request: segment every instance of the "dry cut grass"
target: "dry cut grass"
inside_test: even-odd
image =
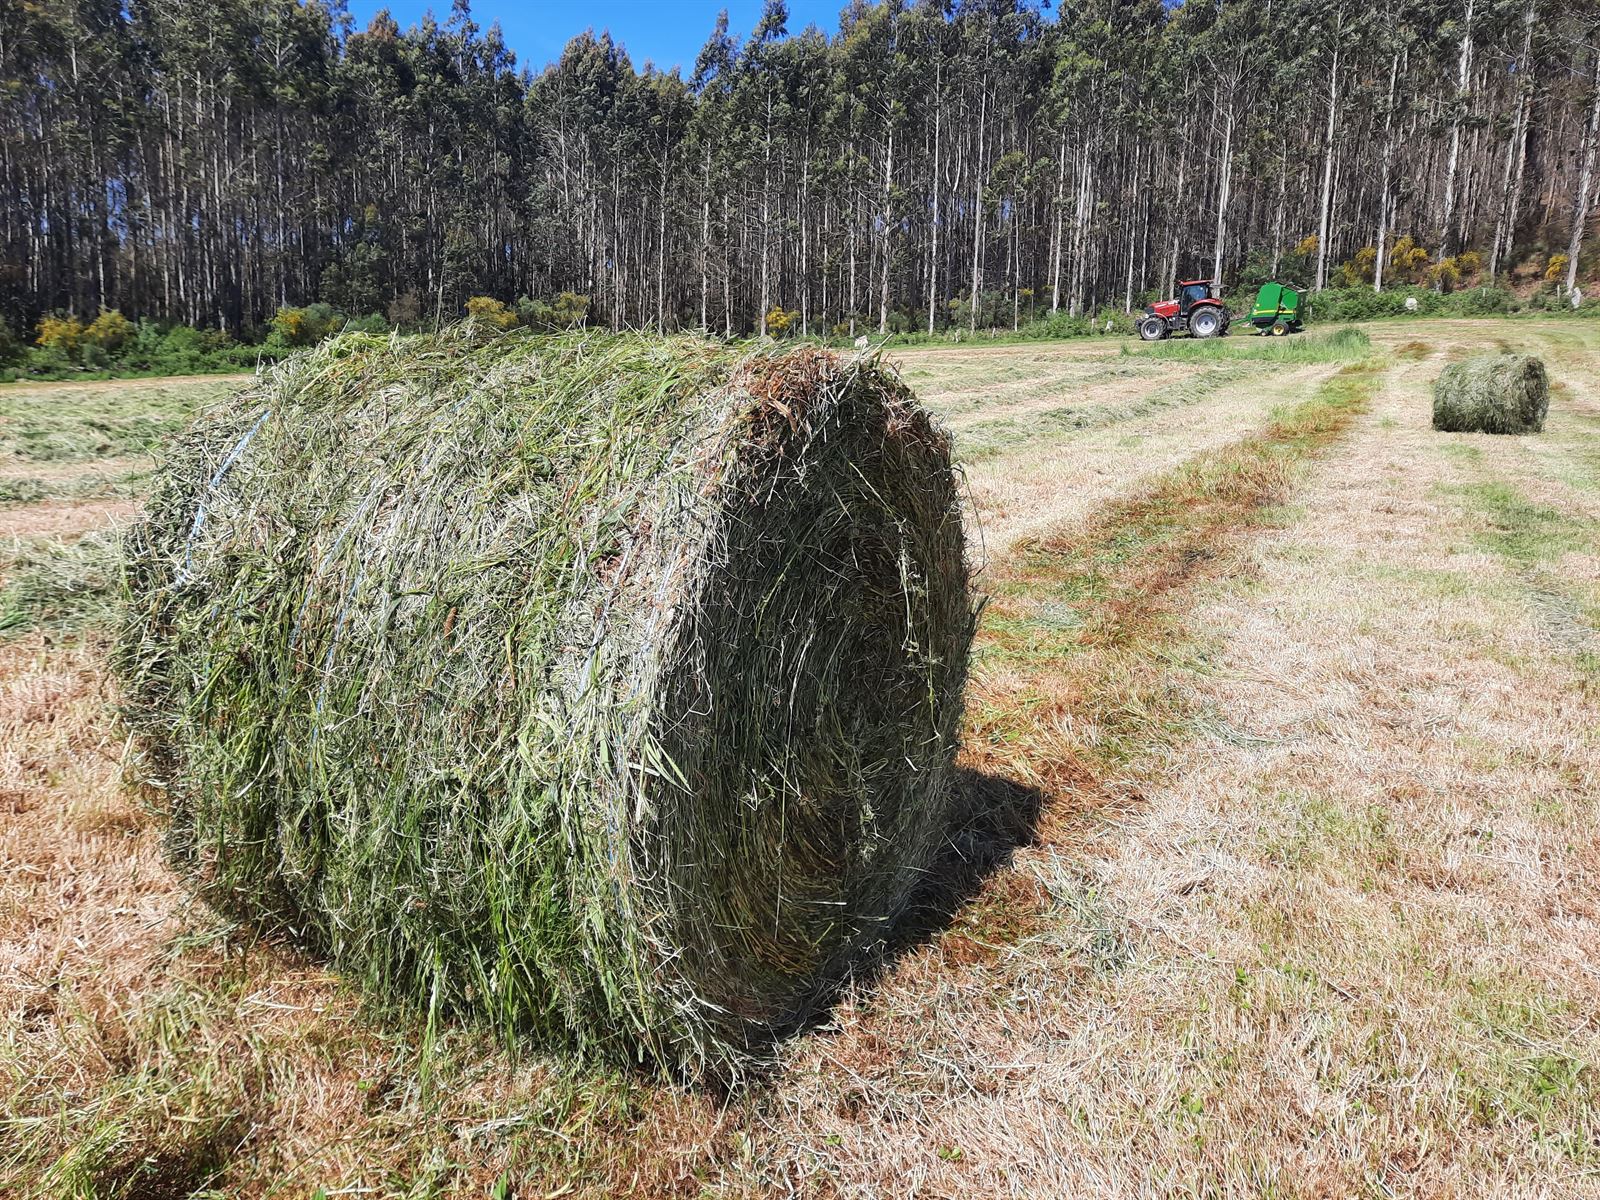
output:
[[[938,943],[839,1015],[835,1037],[799,1046],[733,1194],[758,1195],[778,1181],[808,1195],[1558,1196],[1599,1194],[1596,1005],[1596,697],[1570,644],[1551,634],[1510,515],[1461,504],[1460,453],[1428,431],[1427,377],[1387,371],[1348,444],[1333,443],[1306,492],[1283,491],[1263,445],[1187,469],[1069,541],[1078,564],[1055,591],[1027,586],[996,606],[999,638],[984,677],[991,761],[1006,770],[1027,762],[1053,793],[1037,840]],[[1175,523],[1168,503],[1184,477],[1201,485]],[[1319,418],[1285,439],[1316,446],[1334,432]],[[1533,529],[1546,554],[1556,551],[1544,515]],[[1141,566],[1125,576],[1115,564],[1125,544]],[[1255,494],[1269,507],[1236,509],[1235,497]],[[1535,491],[1526,460],[1515,487]],[[1034,566],[1049,576],[1049,544]]]
[[[1592,453],[1596,336],[1577,323],[1411,323],[1373,327],[1379,345],[1421,344],[1381,366],[1290,365],[1270,377],[1289,400],[1272,419],[1257,383],[1137,420],[1150,436],[1121,450],[1127,479],[1082,485],[1118,427],[1069,434],[1047,451],[1019,445],[973,469],[980,510],[1017,478],[1034,478],[1030,514],[994,561],[967,747],[975,796],[1002,806],[954,838],[945,873],[971,896],[877,976],[848,989],[825,1025],[790,1044],[779,1072],[732,1098],[509,1059],[451,1027],[422,1055],[419,1029],[362,1009],[320,968],[188,905],[167,874],[146,821],[121,795],[95,640],[35,629],[0,650],[0,842],[0,1194],[307,1195],[319,1187],[368,1195],[769,1196],[1600,1196],[1597,1073],[1600,696],[1590,660],[1600,591],[1600,462]],[[1436,435],[1428,429],[1427,389],[1441,361],[1491,338],[1533,341],[1561,385],[1542,439]],[[981,371],[982,354],[964,350],[951,362]]]
[[[0,464],[78,462],[118,456],[147,455],[183,426],[194,411],[202,405],[235,393],[249,376],[212,376],[64,384],[23,383],[0,385]]]

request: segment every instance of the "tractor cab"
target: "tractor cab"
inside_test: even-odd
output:
[[[1188,315],[1195,303],[1213,299],[1212,283],[1208,280],[1180,281],[1178,298],[1181,312]]]
[[[1229,316],[1210,280],[1178,281],[1176,298],[1148,305],[1137,327],[1140,338],[1149,341],[1160,340],[1176,332],[1189,332],[1193,337],[1206,338],[1223,335],[1227,332]]]

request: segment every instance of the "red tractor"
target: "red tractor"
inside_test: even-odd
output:
[[[1210,280],[1179,281],[1177,298],[1147,306],[1137,325],[1139,336],[1146,341],[1162,340],[1175,332],[1186,331],[1195,338],[1210,338],[1226,334],[1230,320],[1229,313],[1218,298]]]

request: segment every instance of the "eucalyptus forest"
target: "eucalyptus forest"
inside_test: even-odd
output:
[[[1309,288],[1420,285],[1446,291],[1532,272],[1568,290],[1586,276],[1600,102],[1600,14],[1591,0],[1215,0],[1101,0],[1049,8],[1011,0],[853,1],[830,30],[792,28],[782,0],[769,0],[754,30],[734,31],[724,14],[684,70],[637,63],[606,33],[583,33],[542,70],[518,62],[496,27],[479,24],[465,5],[408,29],[382,14],[364,28],[322,0],[8,0],[0,10],[0,312],[19,329],[52,313],[125,315],[239,332],[258,328],[282,308],[316,301],[409,326],[455,316],[471,297],[582,300],[584,320],[621,327],[815,333],[1013,326],[1043,314],[1125,309],[1191,275],[1234,285],[1287,273]]]

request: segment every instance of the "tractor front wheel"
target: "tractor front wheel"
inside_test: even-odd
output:
[[[1138,332],[1141,339],[1147,341],[1158,341],[1165,337],[1167,332],[1165,323],[1160,317],[1148,316],[1139,321]]]
[[[1219,336],[1225,325],[1219,312],[1213,308],[1203,308],[1189,316],[1189,328],[1192,336],[1198,338],[1209,338]]]

